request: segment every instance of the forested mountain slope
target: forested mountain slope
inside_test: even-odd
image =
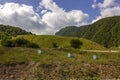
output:
[[[58,33],[57,31],[56,35],[66,36],[81,37],[86,38],[90,40],[94,41],[105,46],[106,47],[118,47],[120,44],[120,16],[116,16],[112,17],[104,18],[92,24],[80,27],[70,26],[72,27],[68,27],[61,29]]]

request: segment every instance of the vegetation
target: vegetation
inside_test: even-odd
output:
[[[95,60],[92,57],[94,53],[84,52],[82,52],[78,49],[48,49],[50,48],[44,49],[40,49],[44,52],[41,55],[37,53],[38,49],[26,48],[15,47],[11,48],[5,47],[1,47],[0,50],[0,64],[4,64],[3,69],[1,69],[0,70],[4,72],[3,70],[9,70],[12,65],[12,70],[9,71],[15,71],[15,74],[19,73],[21,72],[16,72],[20,67],[15,70],[15,67],[23,65],[23,69],[21,70],[19,70],[23,73],[21,75],[23,74],[22,78],[24,77],[24,73],[23,75],[24,69],[25,68],[27,68],[27,70],[25,70],[25,72],[27,71],[31,71],[31,69],[35,69],[34,72],[30,73],[31,74],[39,79],[45,79],[43,80],[53,79],[57,80],[58,79],[66,79],[64,80],[71,79],[83,79],[87,80],[92,79],[109,79],[118,79],[120,78],[119,74],[120,70],[119,66],[120,64],[120,54],[118,53],[96,53],[99,57],[99,59]],[[72,58],[68,58],[67,55],[68,52],[72,52],[73,53],[73,57]],[[5,65],[9,66],[9,68],[5,69]],[[13,74],[14,72],[9,72],[7,73]],[[31,79],[27,79],[25,80],[29,80]],[[36,80],[38,79],[34,79],[32,80]],[[29,74],[27,73],[26,73],[27,75]],[[16,63],[21,63],[19,64]],[[2,68],[2,66],[0,67]],[[6,73],[5,75],[7,75]],[[18,66],[15,66],[16,65]],[[37,65],[39,66],[36,66]]]
[[[72,48],[70,43],[72,39],[78,39],[83,43],[80,47],[80,49],[87,49],[89,50],[96,49],[94,50],[98,49],[96,50],[100,49],[99,50],[103,49],[101,50],[105,49],[106,49],[106,48],[96,43],[86,39],[73,37],[63,37],[59,36],[45,35],[21,35],[14,38],[23,38],[38,45],[42,48],[54,48],[58,47],[67,48]]]
[[[51,43],[53,44],[53,48],[57,48],[58,47],[56,43]]]
[[[3,40],[1,41],[1,45],[7,47],[26,47],[35,48],[39,48],[39,46],[37,44],[29,42],[30,41],[23,39],[25,38],[16,38],[18,39],[10,40]]]
[[[11,39],[12,37],[7,34],[3,32],[0,32],[0,40]]]
[[[70,41],[71,47],[76,48],[78,48],[79,49],[82,44],[82,42],[78,39],[73,39]]]
[[[0,25],[0,78],[4,80],[4,79],[17,80],[21,79],[22,80],[69,80],[73,79],[77,80],[81,79],[86,80],[91,80],[112,79],[119,79],[120,77],[120,53],[100,53],[88,52],[84,50],[103,50],[107,49],[105,47],[109,47],[113,46],[118,47],[120,42],[119,31],[120,30],[119,23],[116,19],[118,17],[114,17],[110,18],[106,18],[95,23],[90,25],[79,28],[75,27],[70,27],[63,29],[63,34],[65,34],[65,36],[78,36],[76,37],[64,37],[60,36],[42,35],[26,35],[31,33],[25,31],[17,28],[15,28],[8,26]],[[98,59],[96,60],[92,59],[94,54],[98,55]],[[70,58],[67,56],[70,51],[72,53],[72,57]],[[41,49],[42,53],[40,55],[37,51]],[[95,42],[101,43],[104,47],[98,44]],[[108,23],[112,23],[113,22],[113,25],[109,25]],[[79,37],[85,37],[83,38],[77,38]],[[62,34],[62,31],[59,33]],[[83,39],[86,38],[88,39]],[[91,40],[86,40],[89,39]],[[94,41],[89,41],[92,40]],[[63,48],[58,48],[61,47]]]
[[[3,32],[10,35],[14,36],[18,35],[31,34],[30,32],[26,32],[25,30],[20,29],[20,28],[7,25],[0,25],[0,32]]]
[[[13,36],[22,35],[33,34],[31,32],[27,32],[24,30],[20,29],[20,28],[7,25],[0,25],[0,40],[1,40],[11,39],[12,37]]]
[[[68,27],[61,29],[58,33],[57,31],[56,35],[66,36],[81,37],[94,41],[108,48],[113,47],[118,47],[120,44],[120,35],[119,37],[120,33],[120,25],[119,27],[120,23],[120,16],[113,16],[115,17],[110,17],[102,19],[92,24],[80,27],[73,27],[75,26]]]

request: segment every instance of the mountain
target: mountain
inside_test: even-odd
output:
[[[55,34],[55,35],[66,36],[78,37],[82,37],[96,42],[102,45],[103,45],[108,48],[111,47],[118,47],[120,44],[120,16],[113,16],[115,17],[110,17],[104,18],[92,24],[84,26],[78,27],[73,26],[69,27],[71,26],[62,29]]]
[[[11,36],[23,35],[28,34],[33,34],[30,32],[28,32],[17,27],[10,26],[8,25],[4,25],[0,24],[0,39],[7,39],[11,38]]]
[[[21,29],[20,28],[7,25],[4,25],[0,24],[0,35],[2,33],[10,35],[14,36],[12,35],[18,35],[31,34],[31,33]]]

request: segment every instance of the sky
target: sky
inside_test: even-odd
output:
[[[81,27],[79,26],[91,24],[103,18],[113,16],[120,16],[120,0],[0,0],[0,24],[10,25],[14,26],[19,27],[27,31],[31,32],[35,34],[54,34],[61,29],[66,27],[67,26],[76,26]]]

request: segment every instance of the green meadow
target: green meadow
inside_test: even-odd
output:
[[[88,52],[84,50],[98,50],[102,51],[103,50],[107,50],[106,48],[96,43],[86,39],[81,38],[69,37],[54,36],[48,35],[21,35],[19,36],[13,37],[12,40],[19,38],[23,38],[38,45],[41,48],[37,48],[17,47],[5,47],[1,45],[0,48],[0,70],[3,72],[5,71],[5,68],[8,72],[9,73],[7,74],[4,73],[3,74],[11,79],[13,79],[8,75],[9,74],[11,74],[14,76],[18,76],[21,72],[25,72],[22,74],[21,73],[22,78],[20,79],[25,80],[30,80],[28,79],[37,80],[57,80],[61,79],[68,80],[72,80],[76,79],[77,80],[81,79],[86,80],[92,80],[109,79],[118,79],[120,78],[119,74],[120,57],[120,53],[112,53],[106,52],[108,53],[100,52]],[[83,43],[80,48],[78,48],[76,49],[71,47],[70,42],[73,39],[78,39]],[[93,55],[96,54],[98,57],[98,59],[93,59]],[[72,57],[68,57],[68,53],[72,53]],[[57,46],[58,47],[54,48],[53,44],[54,42]],[[25,74],[32,76],[30,77],[24,77]],[[40,50],[43,52],[40,54],[38,54],[38,50]],[[13,71],[15,70],[18,72],[14,74]],[[15,77],[16,80],[19,78],[17,77]],[[21,70],[19,72],[19,69],[23,69]],[[4,76],[1,78],[5,78]],[[13,70],[10,69],[12,68]],[[26,73],[25,71],[26,69]],[[32,73],[31,71],[32,69]]]

